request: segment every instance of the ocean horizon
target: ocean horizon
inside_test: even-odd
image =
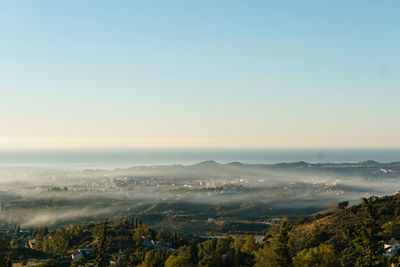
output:
[[[290,149],[287,148],[283,149],[99,149],[85,150],[81,149],[59,150],[16,150],[0,151],[0,171],[56,171],[78,171],[88,169],[106,169],[127,168],[135,166],[164,165],[180,164],[185,165],[193,164],[204,161],[211,160],[221,163],[238,162],[253,164],[272,164],[286,162],[292,162],[303,161],[311,163],[338,163],[347,162],[351,163],[372,160],[384,163],[400,161],[400,149]]]

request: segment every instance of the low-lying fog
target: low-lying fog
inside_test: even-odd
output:
[[[76,172],[53,173],[21,172],[0,172],[0,199],[2,203],[0,220],[11,223],[18,223],[25,227],[36,227],[41,225],[54,226],[70,223],[83,223],[119,214],[133,213],[142,216],[153,216],[151,220],[162,220],[173,216],[206,221],[210,217],[223,220],[245,220],[261,222],[288,213],[294,216],[309,215],[345,200],[355,203],[362,197],[396,194],[400,187],[400,163],[379,163],[371,161],[345,164],[310,164],[303,162],[270,165],[233,163],[221,164],[211,161],[207,161],[194,165],[178,165],[135,167],[127,169],[103,170],[88,170]]]

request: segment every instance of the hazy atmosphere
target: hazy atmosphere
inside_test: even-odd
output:
[[[400,267],[400,1],[390,0],[280,1],[258,0],[185,1],[69,0],[15,0],[0,2],[0,267],[339,267]]]
[[[325,3],[318,1],[286,2],[276,1],[253,1],[249,3],[241,1],[155,1],[149,2],[128,1],[11,1],[0,3],[0,91],[0,149],[165,147],[245,147],[259,148],[300,147],[346,148],[351,147],[400,147],[398,115],[399,82],[400,72],[398,47],[400,43],[398,12],[400,5],[397,1],[336,1]]]

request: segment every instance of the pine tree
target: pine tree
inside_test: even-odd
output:
[[[359,238],[360,242],[356,245],[361,253],[362,257],[358,260],[357,264],[361,266],[376,266],[380,265],[382,258],[383,247],[378,236],[380,230],[380,226],[376,222],[378,217],[376,211],[376,209],[373,204],[377,198],[372,197],[368,199],[362,198],[361,208],[361,212],[362,220],[359,226],[358,233]]]
[[[278,265],[284,267],[288,266],[291,264],[291,260],[290,253],[288,245],[289,237],[288,235],[291,229],[290,221],[288,216],[286,214],[282,219],[280,226],[279,235],[277,241],[277,246],[275,250],[275,251],[277,258]]]
[[[95,261],[97,263],[98,267],[103,267],[108,266],[109,260],[110,260],[110,256],[108,253],[109,244],[109,240],[107,237],[107,232],[109,228],[107,219],[105,221],[100,224],[100,228],[98,237],[98,241],[96,250],[97,254]]]

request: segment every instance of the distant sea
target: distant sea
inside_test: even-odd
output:
[[[104,169],[127,168],[134,166],[179,164],[188,165],[208,160],[212,160],[222,163],[234,162],[251,163],[262,163],[266,164],[288,162],[305,161],[311,163],[324,163],[359,162],[368,160],[372,160],[380,162],[389,162],[400,161],[400,149],[104,149],[102,150],[62,150],[0,151],[0,171],[32,171],[37,172],[47,171],[51,172],[76,171],[87,169]]]

